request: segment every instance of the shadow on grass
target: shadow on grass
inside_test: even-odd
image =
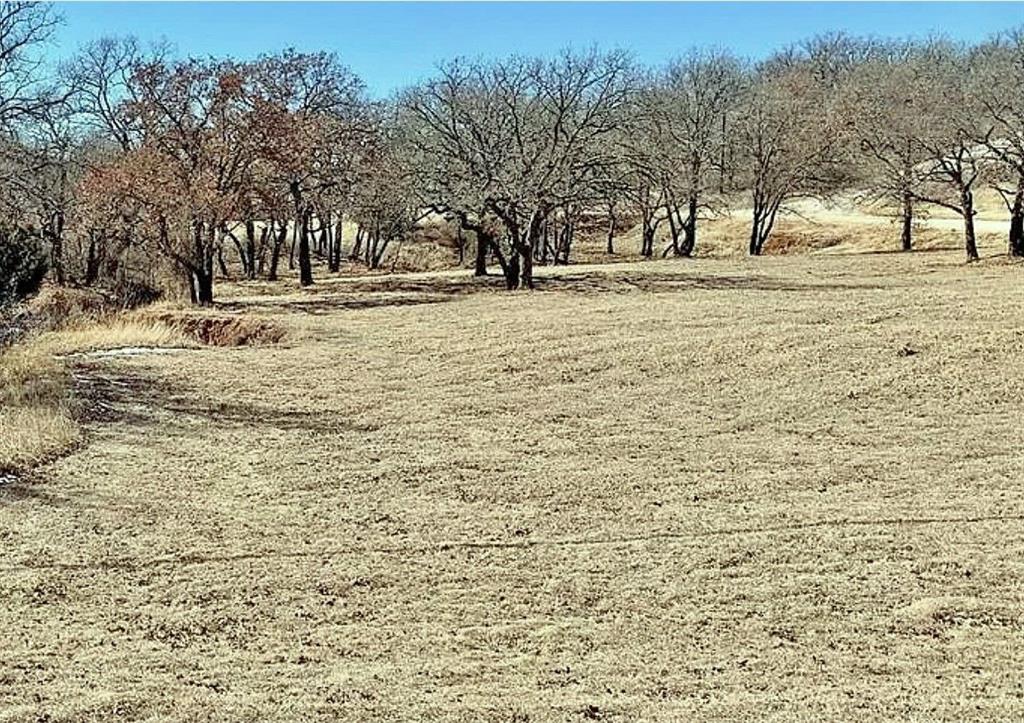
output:
[[[617,274],[570,274],[555,276],[541,277],[536,280],[537,289],[545,291],[560,291],[580,294],[641,292],[646,293],[668,293],[690,290],[740,290],[778,292],[809,292],[863,290],[875,290],[887,288],[879,284],[861,283],[838,283],[798,282],[792,280],[752,276],[687,275],[665,273],[648,273],[632,276]]]
[[[125,424],[135,426],[151,426],[167,424],[167,416],[204,420],[220,426],[240,426],[257,432],[261,428],[307,431],[316,434],[331,434],[339,432],[373,432],[377,427],[355,423],[349,418],[328,410],[289,410],[245,402],[204,398],[137,371],[113,370],[100,364],[78,364],[75,370],[75,392],[79,418],[89,424]]]
[[[326,315],[342,310],[358,310],[443,303],[471,295],[506,293],[504,279],[499,273],[484,277],[463,276],[399,277],[380,277],[350,280],[311,289],[307,299],[265,297],[255,300],[222,302],[217,305],[229,311],[257,310]],[[586,295],[616,293],[670,293],[691,290],[743,290],[773,292],[804,292],[870,290],[886,288],[882,285],[869,283],[803,282],[764,276],[737,276],[686,274],[667,272],[646,272],[638,273],[582,271],[545,275],[541,266],[535,279],[535,287],[537,291]]]
[[[449,297],[427,296],[416,297],[412,296],[374,297],[361,298],[347,295],[334,295],[324,294],[313,298],[300,300],[288,299],[275,299],[271,297],[257,301],[237,302],[230,301],[218,303],[218,307],[231,312],[256,311],[289,311],[316,316],[327,315],[342,310],[357,310],[441,303],[453,300]]]

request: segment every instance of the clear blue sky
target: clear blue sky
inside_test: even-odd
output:
[[[504,56],[514,52],[544,56],[567,46],[629,49],[642,63],[658,64],[697,44],[727,47],[743,55],[758,57],[784,45],[827,30],[844,30],[857,34],[904,37],[938,32],[960,40],[978,40],[993,32],[1024,23],[1024,5],[1001,3],[606,3],[320,3],[280,2],[100,3],[59,3],[66,22],[57,35],[54,51],[60,58],[71,54],[80,43],[106,35],[134,35],[143,40],[168,39],[181,55],[250,57],[292,46],[300,50],[332,49],[366,81],[372,93],[380,96],[430,75],[438,61],[455,56]]]

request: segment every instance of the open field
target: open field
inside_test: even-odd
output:
[[[904,718],[919,720],[1021,719],[1024,704],[1024,454],[1021,450],[1024,268],[992,257],[1003,247],[990,245],[981,264],[963,266],[960,251],[709,259],[539,270],[539,291],[507,293],[458,273],[329,280],[306,292],[254,283],[223,289],[221,311],[260,314],[288,329],[279,345],[84,359],[74,369],[79,397],[87,410],[86,440],[74,453],[0,488],[0,720],[491,720],[495,721]]]

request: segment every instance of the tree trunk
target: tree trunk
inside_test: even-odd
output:
[[[52,219],[50,236],[51,246],[51,261],[54,272],[56,284],[63,286],[65,283],[65,275],[63,245],[63,238],[64,216],[63,212],[57,212]]]
[[[522,260],[520,279],[520,286],[530,289],[534,289],[533,272],[533,251],[536,245],[542,241],[543,229],[548,215],[539,209],[531,215],[525,238],[518,245],[518,250]],[[556,262],[557,260],[557,249],[556,251]]]
[[[749,254],[753,256],[761,255],[762,248],[762,244],[760,240],[760,232],[762,221],[761,214],[755,206],[753,214],[753,218],[751,226],[751,232],[749,242]]]
[[[1009,254],[1013,257],[1024,257],[1024,175],[1018,180],[1018,187],[1016,192],[1011,210],[1011,214],[1009,236]]]
[[[964,190],[961,196],[964,216],[965,248],[968,262],[978,261],[979,256],[976,244],[976,240],[974,222],[973,193],[969,190]]]
[[[193,277],[195,285],[193,301],[203,306],[210,306],[213,302],[213,274],[206,269],[199,271],[193,270]]]
[[[222,277],[227,278],[231,278],[223,256],[223,252],[222,247],[218,245],[216,253],[218,263],[219,267]]]
[[[266,253],[268,248],[267,239],[271,236],[269,227],[263,226],[260,231],[257,258],[257,265],[256,274],[262,276],[264,272],[266,257]]]
[[[677,215],[674,204],[666,203],[665,208],[670,231],[670,244],[664,250],[661,258],[666,258],[670,250],[676,256],[680,255],[680,249],[678,240],[681,230],[676,222]]]
[[[380,218],[374,218],[374,227],[369,232],[367,239],[367,244],[366,255],[363,262],[367,264],[367,268],[377,268],[373,261],[377,256],[377,247],[381,242],[381,225]]]
[[[272,231],[273,239],[273,245],[271,253],[270,267],[268,273],[268,280],[273,281],[278,280],[278,272],[281,253],[287,237],[287,224],[283,224],[274,235]]]
[[[510,254],[506,264],[503,268],[507,288],[510,290],[517,288],[520,276],[520,256],[517,249],[513,248]]]
[[[361,248],[364,235],[364,228],[360,224],[357,228],[356,235],[354,241],[353,247],[349,255],[350,261],[355,261],[359,260],[361,253]]]
[[[330,242],[328,256],[329,269],[332,273],[336,273],[340,272],[343,236],[343,225],[342,216],[339,214],[338,220],[330,237]]]
[[[696,192],[691,192],[688,201],[688,217],[683,227],[683,235],[684,239],[679,249],[680,255],[690,257],[694,252],[697,240],[697,228],[698,198]]]
[[[305,287],[313,284],[309,242],[309,231],[310,211],[306,209],[301,214],[299,222],[300,226],[298,244],[298,259],[300,274],[300,285]]]
[[[912,251],[912,245],[913,207],[913,197],[909,192],[905,192],[903,199],[903,207],[901,215],[902,224],[901,243],[901,247],[903,251]]]
[[[750,242],[750,254],[757,256],[762,255],[764,245],[768,239],[774,226],[778,211],[781,206],[782,199],[755,200]]]
[[[83,282],[85,286],[90,286],[94,284],[98,277],[101,262],[101,258],[97,252],[97,245],[94,231],[89,231],[89,242],[86,262],[85,277]]]
[[[571,250],[575,234],[575,223],[572,221],[568,221],[565,231],[565,235],[561,249],[562,253],[561,263],[564,265],[568,265],[570,261]]]
[[[326,255],[328,259],[329,271],[336,271],[333,267],[333,253],[329,219],[320,219],[321,227],[319,237],[320,256]]]
[[[614,248],[614,235],[616,224],[616,218],[614,212],[609,211],[609,223],[607,232],[606,249],[607,254],[612,255],[615,253]]]
[[[520,253],[522,259],[520,281],[519,287],[523,288],[534,289],[533,276],[533,255],[532,244],[528,243],[521,248]]]
[[[493,237],[481,230],[476,230],[476,248],[474,268],[474,276],[487,276],[487,255],[489,246],[494,243]]]
[[[650,259],[653,254],[654,239],[655,233],[655,229],[648,219],[646,217],[643,222],[642,237],[642,243],[641,254],[646,258]]]
[[[247,259],[244,270],[248,279],[255,279],[257,270],[256,265],[256,237],[255,222],[251,219],[247,219],[245,223],[246,239],[246,255]]]

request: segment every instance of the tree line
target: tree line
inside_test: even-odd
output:
[[[851,192],[890,209],[899,222],[899,247],[913,248],[914,219],[927,207],[944,207],[962,216],[965,258],[977,260],[975,194],[982,186],[997,190],[1009,210],[1008,253],[1024,257],[1024,31],[1005,32],[973,46],[943,40],[897,41],[828,34],[791,46],[757,62],[719,50],[691,50],[660,69],[641,68],[625,51],[565,51],[551,58],[457,59],[441,64],[432,78],[382,100],[370,99],[362,81],[333,54],[286,51],[249,60],[180,58],[162,45],[145,46],[133,38],[104,38],[86,45],[58,68],[44,62],[47,39],[57,21],[48,4],[0,2],[0,303],[49,274],[56,284],[179,286],[197,305],[213,302],[215,280],[235,270],[247,279],[277,279],[286,263],[304,286],[351,263],[378,268],[388,252],[426,223],[447,223],[470,253],[477,275],[497,266],[508,288],[533,287],[533,265],[568,263],[579,230],[606,235],[607,253],[616,253],[621,230],[639,226],[641,257],[695,254],[702,221],[731,207],[749,214],[748,252],[760,256],[787,204],[797,198]]]

